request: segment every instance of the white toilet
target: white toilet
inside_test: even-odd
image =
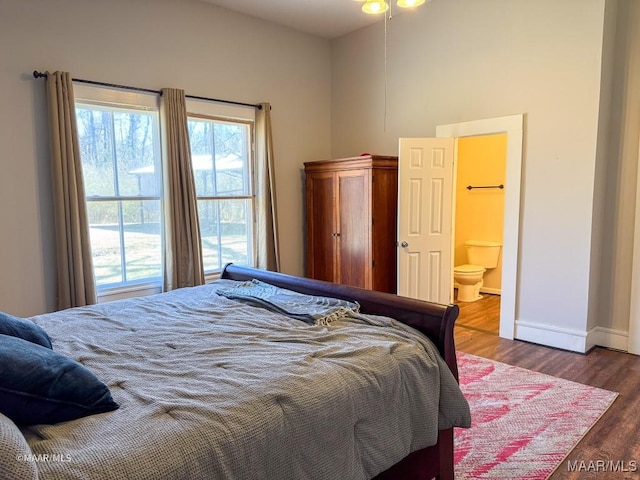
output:
[[[457,284],[458,288],[458,293],[457,300],[464,302],[473,302],[483,297],[478,293],[483,284],[483,277],[486,269],[497,267],[501,247],[501,243],[485,241],[469,240],[465,244],[469,264],[462,265],[454,267],[454,280]]]

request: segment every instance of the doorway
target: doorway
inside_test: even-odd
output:
[[[456,143],[457,149],[454,167],[455,186],[453,190],[455,197],[453,202],[455,206],[453,228],[454,283],[456,288],[452,301],[460,307],[460,314],[455,325],[490,334],[497,335],[499,331],[503,233],[504,229],[504,209],[507,135],[503,133],[458,138]],[[482,286],[462,286],[457,283],[456,267],[468,269],[470,264],[488,266],[482,275]],[[494,262],[489,258],[481,260],[471,255],[471,249],[483,249],[482,244],[497,243],[498,247],[489,247],[489,252],[495,252],[495,264],[476,263],[485,261]],[[477,246],[469,246],[469,242],[473,242]],[[464,295],[460,293],[465,288]]]
[[[516,300],[518,272],[519,233],[521,194],[521,178],[523,151],[523,132],[524,114],[514,115],[447,125],[436,126],[436,137],[456,138],[497,134],[503,133],[507,135],[507,147],[505,193],[504,224],[502,255],[501,295],[500,308],[500,323],[499,334],[501,338],[514,339],[516,308]]]

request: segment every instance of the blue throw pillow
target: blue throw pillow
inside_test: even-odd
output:
[[[109,389],[89,370],[74,360],[39,345],[15,337],[0,334],[0,412],[11,419],[18,425],[52,424],[117,409],[119,405],[113,401]]]
[[[16,337],[42,346],[47,348],[52,349],[52,344],[50,338],[43,328],[30,321],[13,316],[3,312],[0,312],[0,334]]]

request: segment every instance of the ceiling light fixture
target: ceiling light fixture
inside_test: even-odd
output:
[[[383,0],[367,0],[362,7],[362,11],[368,14],[378,14],[386,12],[389,8],[389,5]]]
[[[398,0],[397,2],[397,6],[403,8],[410,8],[419,6],[425,3],[425,0]]]
[[[362,11],[368,14],[378,14],[383,13],[389,10],[389,5],[386,0],[366,0],[362,7]],[[397,0],[397,6],[401,8],[411,8],[419,6],[425,3],[426,0]]]

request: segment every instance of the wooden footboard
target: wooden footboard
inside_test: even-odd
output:
[[[254,278],[279,287],[310,295],[324,296],[359,302],[363,313],[389,316],[418,330],[428,337],[437,347],[457,380],[458,373],[453,332],[455,321],[458,315],[458,307],[454,305],[442,305],[416,300],[387,293],[378,292],[316,280],[228,264],[221,273],[221,278],[242,281],[249,280]],[[431,447],[414,452],[376,478],[383,479],[430,479],[436,477],[442,480],[453,479],[453,429],[440,430],[438,443]]]

